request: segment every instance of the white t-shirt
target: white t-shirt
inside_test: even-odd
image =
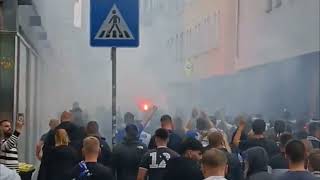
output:
[[[20,177],[15,171],[11,170],[3,165],[1,163],[0,165],[0,180],[21,180]]]
[[[226,179],[222,176],[211,176],[205,179],[203,180],[228,180]]]

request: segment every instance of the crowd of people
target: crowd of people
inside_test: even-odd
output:
[[[41,163],[37,179],[42,180],[143,180],[269,180],[320,180],[320,122],[311,122],[303,121],[302,125],[296,122],[297,128],[292,128],[292,124],[284,120],[277,120],[269,126],[263,118],[252,118],[248,116],[238,116],[235,120],[235,128],[220,128],[229,126],[225,122],[198,110],[193,110],[191,117],[183,127],[176,127],[174,121],[170,115],[163,115],[160,119],[160,127],[154,132],[152,137],[147,138],[145,130],[152,118],[157,108],[153,108],[143,121],[137,121],[132,113],[125,113],[124,118],[125,127],[118,129],[116,136],[116,144],[111,149],[99,130],[99,124],[93,120],[85,124],[74,121],[73,113],[65,111],[61,115],[60,120],[50,120],[50,130],[42,136],[36,148],[36,157]],[[1,120],[0,125],[0,180],[19,180],[17,141],[23,127],[23,122],[16,120],[14,132],[10,120]],[[181,118],[177,118],[179,123],[183,125]]]

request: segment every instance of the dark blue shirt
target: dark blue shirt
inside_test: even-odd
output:
[[[116,142],[117,144],[122,142],[124,138],[126,135],[125,128],[123,128],[118,130],[117,129],[116,138]],[[140,123],[139,123],[137,124],[136,124],[138,131],[139,137],[141,133],[144,129],[144,126]]]
[[[316,180],[316,178],[310,173],[306,171],[289,171],[287,172],[278,178],[277,180]]]

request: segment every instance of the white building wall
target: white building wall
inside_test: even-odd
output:
[[[240,69],[250,67],[261,64],[269,63],[296,56],[316,51],[319,51],[319,38],[320,26],[319,22],[320,0],[273,0],[272,9],[270,5],[271,0],[247,0],[245,1],[240,1],[239,16],[239,32],[238,57],[236,61],[237,69]],[[281,2],[280,6],[276,7],[278,2]]]

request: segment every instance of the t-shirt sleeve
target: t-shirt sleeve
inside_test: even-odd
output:
[[[150,163],[150,158],[149,153],[146,153],[142,158],[141,163],[140,161],[140,166],[138,167],[142,168],[147,169],[148,171]]]
[[[174,159],[180,157],[180,155],[175,151],[171,151],[171,159]]]
[[[46,133],[42,135],[40,139],[40,141],[44,142],[48,134],[49,133]]]

